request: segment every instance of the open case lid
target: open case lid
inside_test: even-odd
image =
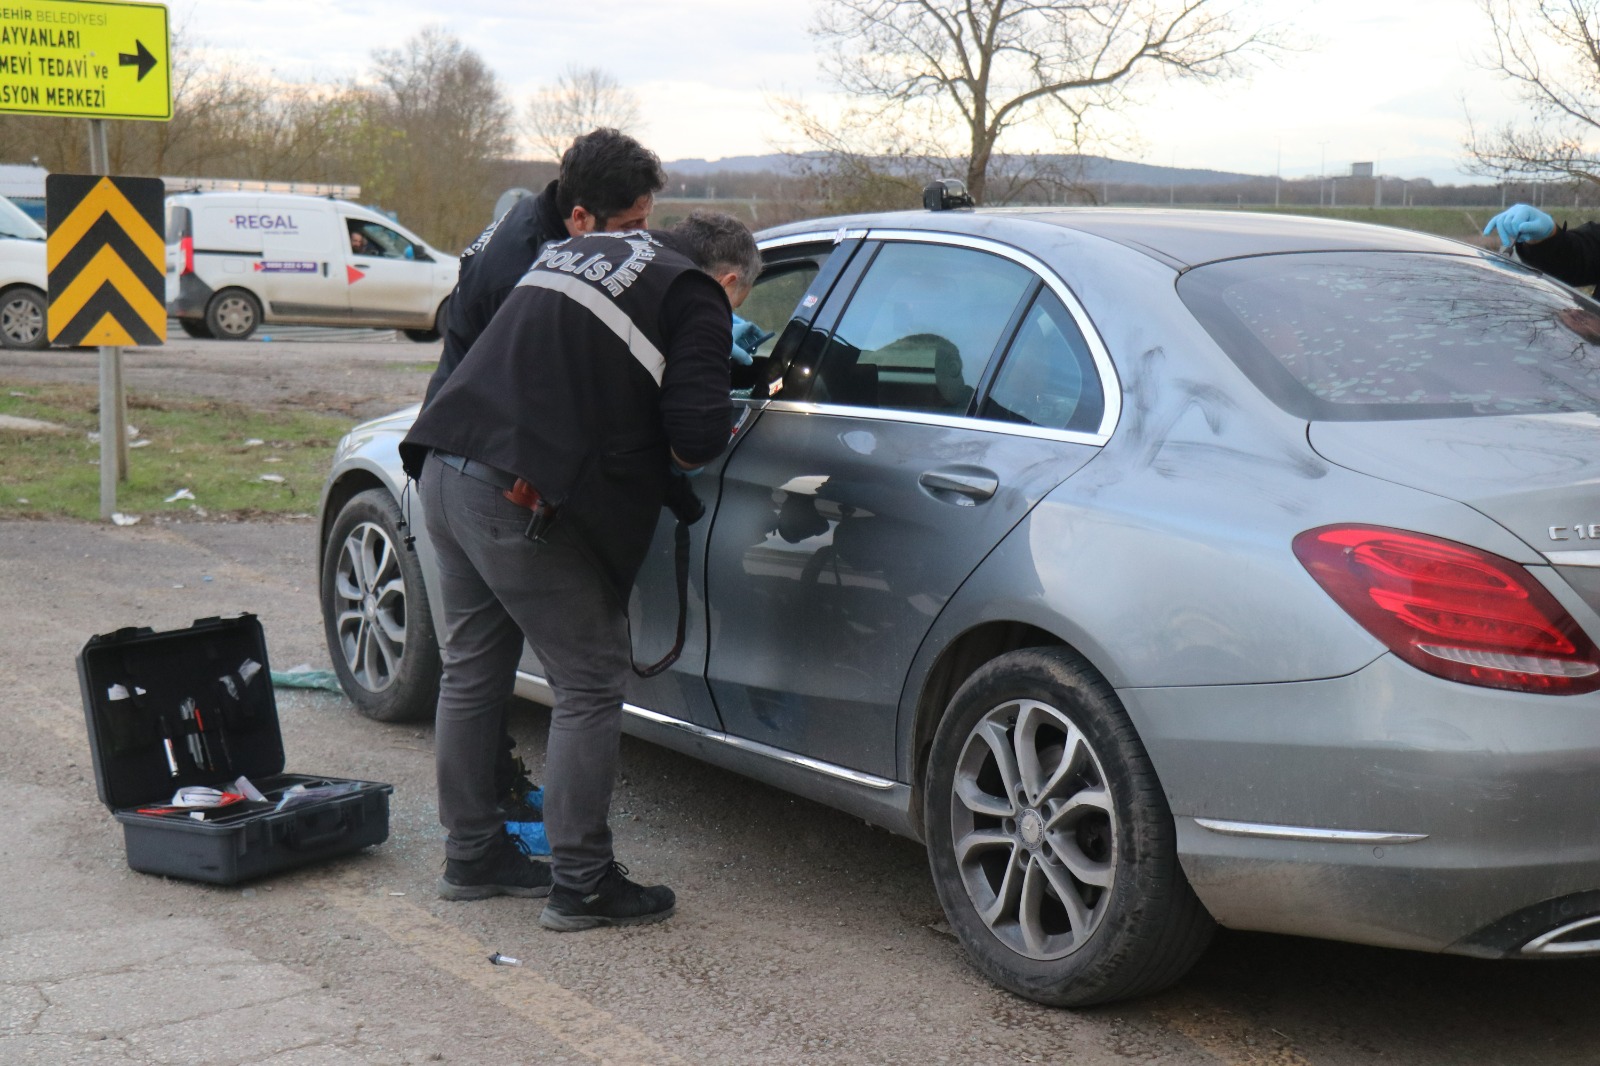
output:
[[[136,627],[91,637],[76,658],[98,793],[103,803],[113,810],[167,802],[177,788],[192,785],[224,786],[243,774],[255,781],[283,772],[285,758],[262,628],[254,615],[200,619],[185,629],[161,632]]]

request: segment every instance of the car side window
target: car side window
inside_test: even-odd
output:
[[[384,258],[417,259],[419,251],[412,242],[393,230],[373,222],[351,219],[347,221],[350,235],[352,254]]]
[[[880,249],[850,300],[822,358],[810,398],[815,402],[955,415],[967,414],[976,384],[1033,279],[1032,273],[1018,264],[992,254],[961,247],[893,241]]]
[[[1026,314],[979,411],[979,417],[1061,430],[1092,431],[1098,428],[1104,411],[1104,396],[1089,347],[1068,310],[1054,293],[1044,288]]]
[[[775,265],[762,273],[736,314],[772,334],[756,351],[756,357],[768,356],[793,315],[800,301],[820,271],[821,261],[805,259]]]

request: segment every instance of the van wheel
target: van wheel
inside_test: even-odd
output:
[[[45,294],[29,286],[17,286],[0,297],[0,341],[6,348],[21,349],[41,349],[47,346]]]
[[[403,331],[408,338],[419,343],[425,343],[439,340],[442,336],[445,329],[445,323],[448,306],[448,298],[440,304],[436,312],[434,327],[429,330],[408,329]]]
[[[226,289],[216,294],[208,304],[204,324],[214,338],[226,340],[244,340],[253,334],[261,320],[261,305],[253,295],[243,289]]]
[[[214,335],[203,320],[185,319],[179,319],[179,325],[183,332],[193,339],[212,339]]]

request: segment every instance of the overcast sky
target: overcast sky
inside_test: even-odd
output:
[[[207,48],[292,79],[350,77],[368,69],[373,48],[393,48],[429,24],[442,25],[485,58],[518,104],[572,63],[603,68],[640,94],[645,109],[642,136],[665,160],[759,154],[774,150],[785,134],[768,101],[777,94],[821,100],[830,88],[820,77],[813,42],[807,34],[815,0],[636,0],[631,4],[575,3],[571,0],[234,0],[168,0],[173,23]],[[1443,182],[1475,180],[1458,171],[1467,115],[1490,125],[1516,115],[1510,91],[1477,63],[1489,36],[1475,0],[1260,0],[1270,17],[1292,19],[1312,48],[1260,69],[1249,82],[1217,86],[1174,84],[1147,88],[1145,105],[1128,114],[1141,145],[1119,156],[1148,163],[1289,176],[1347,172],[1351,161],[1374,160],[1385,174]]]

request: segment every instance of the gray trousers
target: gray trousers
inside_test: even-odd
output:
[[[623,694],[631,657],[625,616],[595,568],[578,550],[558,520],[543,545],[534,545],[522,535],[531,513],[503,498],[502,490],[458,471],[429,455],[419,487],[426,526],[439,563],[439,583],[432,591],[443,607],[443,669],[435,738],[440,820],[448,832],[446,855],[465,860],[482,855],[502,830],[504,816],[497,804],[493,781],[504,705],[511,698],[524,638],[536,653],[555,696],[543,775],[544,813],[555,884],[581,892],[591,891],[614,858],[607,818],[618,765]]]

